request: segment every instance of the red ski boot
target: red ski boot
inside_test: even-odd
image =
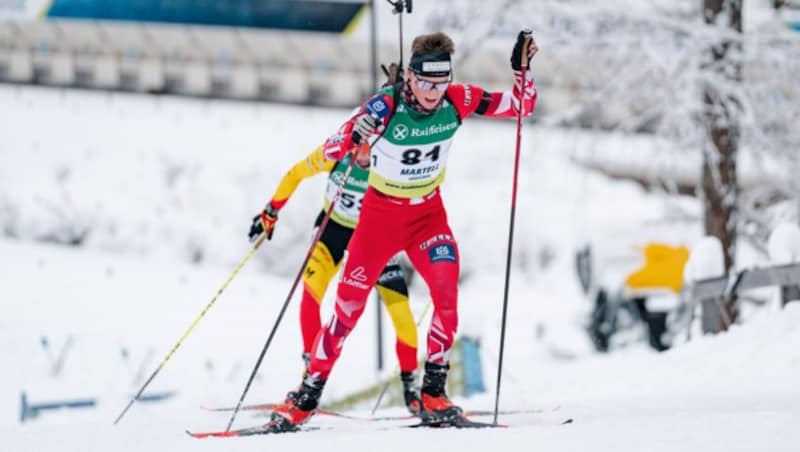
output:
[[[439,423],[447,423],[461,418],[463,410],[459,407],[453,404],[447,396],[445,390],[446,379],[449,368],[449,364],[438,364],[426,362],[421,395],[422,409],[419,415],[424,423],[436,424]]]
[[[321,396],[325,381],[317,380],[307,376],[298,390],[283,404],[275,408],[271,415],[271,419],[270,423],[275,430],[284,431],[291,431],[296,430],[313,416]]]

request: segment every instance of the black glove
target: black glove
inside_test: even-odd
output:
[[[359,144],[362,140],[371,136],[377,130],[377,119],[368,113],[361,113],[356,119],[352,132],[351,137],[354,144]]]
[[[248,234],[250,242],[254,242],[265,232],[268,240],[271,240],[275,225],[278,219],[278,210],[272,207],[270,202],[261,213],[253,217],[252,223]]]
[[[532,31],[528,29],[519,32],[516,43],[515,43],[510,60],[512,69],[516,71],[522,70],[522,63],[523,47],[527,43],[534,43],[534,49],[536,47],[532,37]],[[528,57],[527,61],[529,67],[530,61],[535,53],[535,49],[532,53],[529,44],[525,50]]]

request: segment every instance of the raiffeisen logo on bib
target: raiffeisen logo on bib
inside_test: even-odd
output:
[[[409,134],[408,127],[404,124],[399,124],[394,127],[392,134],[393,138],[397,140],[403,140],[407,138]]]
[[[410,137],[427,137],[448,132],[457,128],[459,124],[455,121],[445,124],[437,124],[431,125],[425,128],[418,128],[414,127],[409,130],[409,127],[405,124],[397,124],[392,130],[392,137],[398,141],[403,141]]]
[[[346,187],[356,188],[360,188],[366,190],[368,187],[368,182],[365,180],[359,180],[351,177],[347,179]],[[340,185],[343,174],[339,172],[335,172],[330,175],[332,180],[335,185]]]
[[[413,128],[411,131],[411,136],[414,137],[429,136],[447,132],[454,129],[458,127],[458,122],[451,122],[451,123],[440,125],[440,124],[428,126],[428,127],[423,129]]]

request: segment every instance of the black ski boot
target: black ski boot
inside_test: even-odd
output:
[[[403,394],[406,407],[412,415],[419,416],[421,405],[420,393],[417,382],[418,380],[418,372],[416,371],[405,372],[401,372],[400,376],[403,384]]]
[[[309,376],[303,380],[298,390],[293,393],[284,404],[276,408],[271,415],[270,426],[273,431],[293,431],[299,429],[299,426],[305,423],[313,414],[318,405],[325,384],[325,380],[317,380]]]
[[[422,409],[420,412],[420,416],[423,422],[433,424],[451,422],[462,418],[462,409],[452,403],[446,395],[445,388],[449,364],[438,364],[426,362],[421,395]]]

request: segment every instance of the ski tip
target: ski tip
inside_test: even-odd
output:
[[[187,429],[185,431],[190,437],[198,439],[202,439],[207,438],[214,435],[212,435],[207,433],[196,433],[191,431]]]
[[[186,433],[193,438],[199,439],[203,439],[211,437],[223,437],[238,436],[236,431],[231,431],[209,432],[205,432],[199,433],[193,432],[187,429]]]

